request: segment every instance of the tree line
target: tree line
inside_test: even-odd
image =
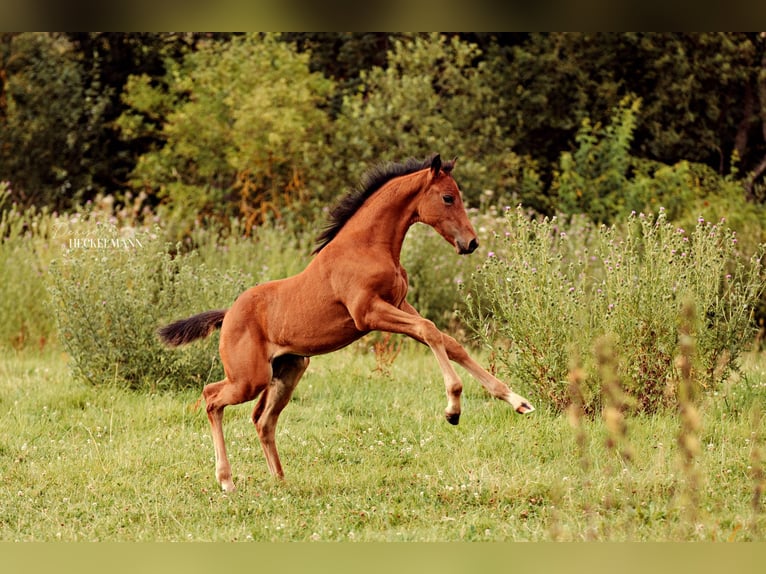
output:
[[[471,203],[479,204],[487,191],[546,213],[581,210],[604,222],[621,210],[668,200],[683,191],[690,201],[726,196],[761,210],[766,200],[766,39],[765,33],[458,33],[454,34],[306,33],[264,34],[198,33],[6,33],[0,34],[0,181],[7,181],[13,202],[63,211],[106,194],[123,203],[138,202],[184,222],[203,215],[223,219],[236,215],[252,226],[270,216],[320,207],[344,191],[370,163],[438,152],[459,157],[459,179]]]

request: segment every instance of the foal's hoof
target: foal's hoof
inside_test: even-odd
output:
[[[523,402],[520,406],[515,409],[517,413],[522,414],[527,414],[532,412],[535,410],[533,406],[527,402]]]
[[[445,413],[445,416],[448,422],[453,425],[458,425],[460,417],[460,413]]]

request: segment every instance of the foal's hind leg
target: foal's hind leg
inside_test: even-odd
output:
[[[293,391],[309,364],[309,358],[290,355],[286,355],[275,358],[272,365],[273,377],[268,387],[261,396],[254,409],[252,417],[265,455],[269,470],[277,478],[283,479],[284,475],[278,454],[275,441],[275,433],[279,415],[291,398]]]
[[[203,397],[206,403],[206,408],[211,430],[215,455],[216,480],[221,486],[224,491],[233,491],[235,487],[232,480],[230,464],[227,456],[223,432],[223,410],[226,405],[218,400],[220,394],[229,384],[228,379],[206,385],[203,390]]]
[[[214,447],[216,467],[216,479],[224,491],[230,492],[236,490],[232,478],[231,469],[226,450],[223,429],[223,411],[226,406],[238,404],[252,400],[267,386],[271,376],[271,370],[267,360],[258,365],[252,364],[250,369],[242,370],[234,379],[232,374],[222,381],[206,385],[203,390],[203,394],[207,407],[207,413],[210,424]]]

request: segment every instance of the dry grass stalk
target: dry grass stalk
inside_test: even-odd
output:
[[[602,414],[608,433],[606,441],[606,445],[609,450],[617,450],[623,463],[630,462],[634,456],[633,449],[627,438],[627,423],[625,419],[625,412],[630,404],[629,398],[623,391],[618,372],[618,358],[610,337],[601,337],[596,342],[594,348],[597,363],[602,381],[602,391],[604,403]]]
[[[376,364],[375,371],[382,373],[389,376],[391,367],[403,348],[403,341],[402,337],[395,337],[392,333],[386,332],[381,335],[373,344],[373,351],[375,356]]]
[[[583,472],[583,480],[582,487],[584,491],[590,490],[591,482],[588,474],[592,466],[588,450],[588,438],[584,424],[585,414],[583,389],[586,383],[587,375],[586,371],[579,365],[577,361],[573,361],[569,369],[567,377],[568,383],[568,391],[571,401],[566,410],[567,419],[575,434],[575,439],[579,454],[580,465]],[[593,523],[593,513],[589,504],[583,504],[583,510],[586,515],[588,525],[584,534],[586,540],[596,540],[598,535]]]
[[[585,371],[578,365],[574,365],[570,367],[568,375],[568,390],[571,400],[570,404],[566,411],[567,420],[575,433],[575,438],[580,457],[580,464],[584,474],[590,469],[590,461],[587,450],[587,435],[583,425],[584,411],[584,399],[582,389],[585,383],[587,375]]]
[[[762,502],[764,491],[766,488],[766,475],[763,468],[763,454],[761,450],[758,430],[761,424],[762,414],[759,408],[754,408],[752,416],[752,426],[750,462],[751,474],[754,484],[752,501],[751,505],[752,511],[751,523],[750,527],[754,537],[757,538],[758,530],[758,518],[762,511]]]
[[[695,313],[694,305],[688,301],[682,308],[678,347],[679,354],[676,360],[676,364],[680,377],[678,389],[678,401],[681,426],[677,440],[680,453],[682,470],[685,477],[685,487],[682,493],[682,504],[686,511],[688,523],[693,525],[697,522],[700,497],[701,478],[695,464],[695,459],[700,455],[700,445],[699,434],[701,427],[701,419],[695,403],[695,383],[693,373],[693,360],[695,345],[692,329]]]

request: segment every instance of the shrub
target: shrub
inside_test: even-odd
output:
[[[132,184],[136,189],[151,189],[172,207],[164,215],[176,220],[182,232],[201,213],[226,219],[235,214],[241,217],[247,229],[265,219],[267,215],[310,202],[311,197],[321,191],[322,180],[315,176],[317,159],[325,156],[329,118],[324,108],[333,90],[333,81],[309,70],[309,55],[297,53],[293,45],[281,41],[273,34],[250,34],[232,38],[231,42],[206,44],[188,55],[181,64],[168,61],[167,89],[156,86],[148,76],[132,76],[123,97],[131,109],[120,117],[117,124],[124,138],[135,140],[148,136],[164,141],[164,146],[141,155],[133,173]]]
[[[205,382],[221,379],[223,375],[217,355],[216,336],[181,349],[168,350],[162,347],[155,334],[156,329],[164,323],[209,309],[228,307],[250,282],[243,274],[224,272],[206,265],[196,252],[171,256],[181,247],[165,244],[158,229],[119,228],[103,221],[74,220],[68,248],[51,264],[49,276],[52,310],[58,324],[60,341],[70,357],[73,371],[77,378],[95,385],[111,383],[135,389],[157,390],[199,386]]]
[[[491,80],[492,69],[483,58],[478,45],[457,38],[433,33],[395,39],[385,68],[376,66],[361,73],[362,86],[358,92],[345,96],[341,111],[333,126],[332,141],[333,156],[343,159],[335,161],[334,172],[342,175],[334,177],[343,185],[358,178],[373,163],[379,161],[399,161],[409,156],[423,157],[437,151],[448,157],[459,156],[459,179],[468,200],[472,202],[483,189],[516,186],[522,178],[524,162],[510,151],[510,144],[506,137],[508,119],[502,112],[502,99]]]
[[[558,168],[554,173],[552,190],[559,198],[558,208],[565,213],[574,214],[585,213],[595,222],[611,224],[622,214],[664,206],[669,218],[674,220],[684,215],[685,207],[703,191],[696,184],[694,165],[684,161],[669,165],[632,156],[630,149],[641,101],[628,96],[613,110],[611,122],[606,125],[592,124],[588,118],[584,119],[576,136],[577,149],[573,152],[562,152]]]
[[[692,330],[697,350],[696,379],[709,388],[716,387],[736,365],[737,358],[753,336],[752,310],[765,285],[759,253],[748,262],[736,257],[737,235],[722,225],[700,219],[690,233],[667,221],[663,210],[658,216],[632,215],[621,226],[597,226],[577,217],[567,225],[556,218],[530,218],[519,209],[509,212],[503,239],[472,278],[473,284],[462,291],[465,303],[464,319],[484,346],[490,349],[523,393],[562,411],[569,402],[566,379],[572,358],[579,358],[588,374],[583,393],[584,408],[593,411],[601,405],[600,382],[593,356],[593,344],[598,338],[609,337],[618,353],[618,375],[639,410],[653,411],[674,401],[677,376],[674,362],[677,351],[680,306],[688,302],[697,310]]]

